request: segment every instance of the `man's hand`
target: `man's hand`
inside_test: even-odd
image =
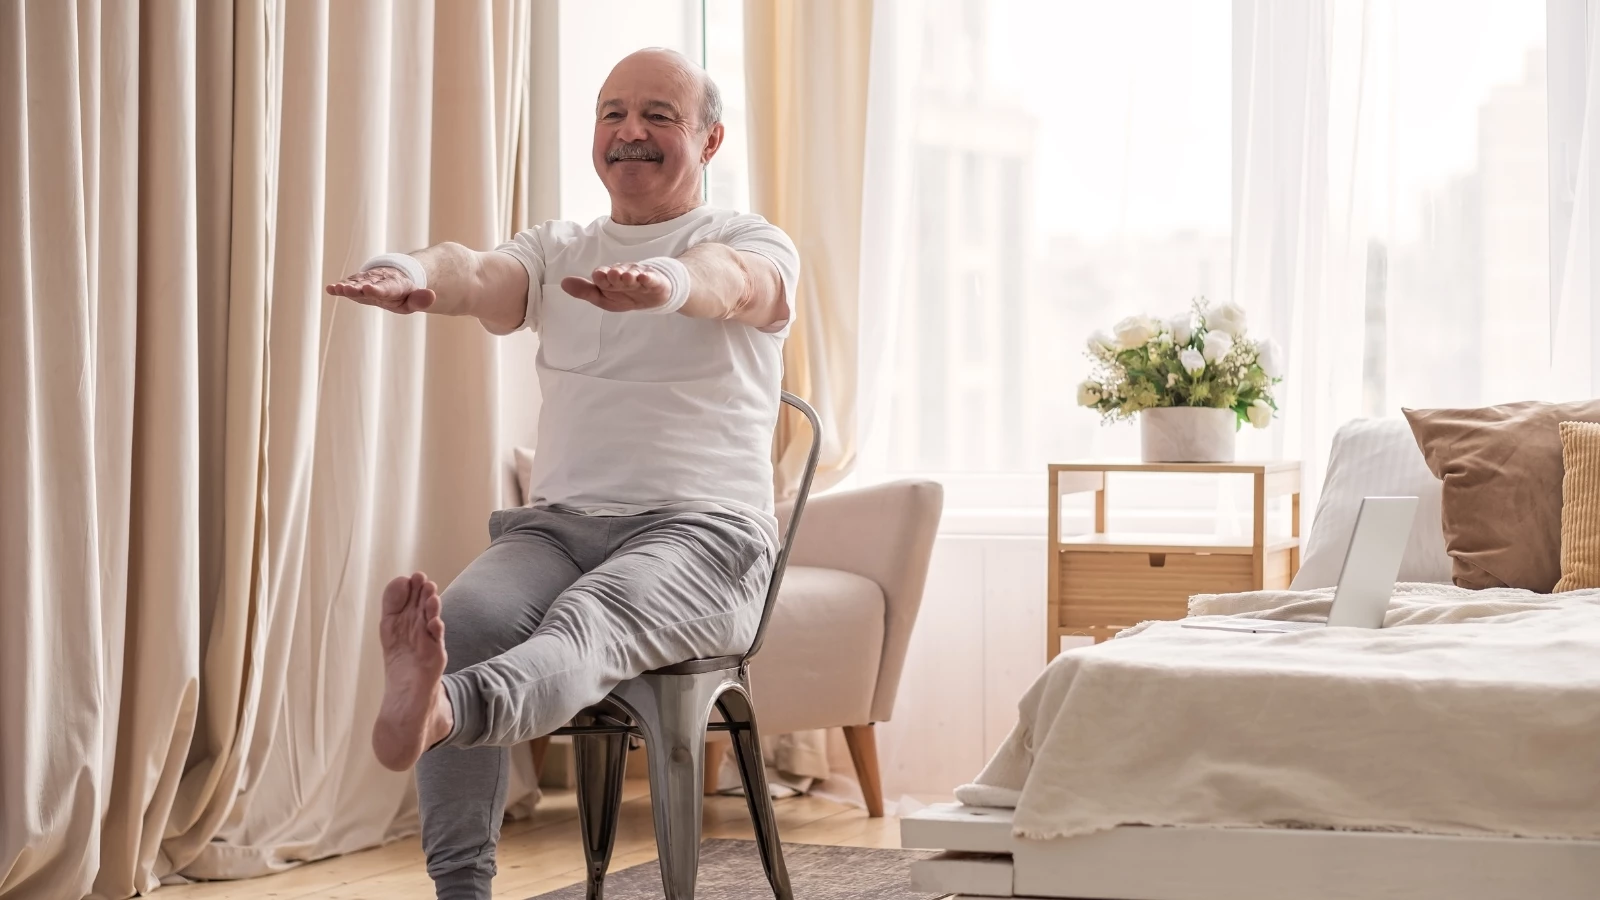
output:
[[[627,263],[597,268],[593,271],[591,279],[571,276],[562,279],[561,286],[568,294],[587,301],[603,310],[614,312],[626,312],[650,309],[666,305],[671,298],[671,287],[661,275],[635,264]]]
[[[401,269],[381,265],[372,269],[356,273],[335,284],[327,285],[326,292],[331,295],[347,297],[363,304],[374,306],[399,314],[427,311],[438,297],[432,289],[415,290],[411,278]]]

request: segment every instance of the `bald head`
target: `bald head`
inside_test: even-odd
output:
[[[607,96],[606,88],[621,76],[652,73],[668,73],[671,80],[693,88],[695,96],[683,98],[686,104],[693,107],[698,117],[698,127],[702,132],[722,122],[723,106],[720,90],[705,69],[680,52],[666,48],[654,47],[637,51],[624,58],[613,69],[601,91],[597,104],[603,104]]]

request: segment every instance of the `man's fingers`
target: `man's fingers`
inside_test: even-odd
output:
[[[360,301],[367,299],[394,301],[402,300],[410,291],[410,280],[401,271],[387,267],[381,267],[349,275],[341,281],[327,286],[326,291],[331,295],[347,297]]]
[[[328,292],[335,295],[351,297],[356,296],[361,292],[361,287],[370,280],[365,273],[356,273],[346,277],[340,281],[328,286]]]
[[[605,266],[595,269],[592,274],[594,284],[602,291],[631,292],[656,285],[656,275],[631,263],[613,266]],[[631,305],[625,308],[634,308]]]
[[[433,305],[437,298],[436,293],[429,288],[411,292],[407,299],[408,312],[424,312]]]
[[[648,269],[630,263],[595,268],[592,272],[592,280],[572,277],[563,280],[561,287],[573,296],[585,300],[607,312],[630,312],[659,306],[665,299],[659,296],[663,283],[661,277]]]
[[[638,284],[638,278],[644,272],[632,263],[612,266],[605,266],[595,269],[593,273],[594,283],[602,290],[626,291],[634,289]]]

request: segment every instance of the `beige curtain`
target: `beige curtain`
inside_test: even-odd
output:
[[[382,683],[375,634],[376,591],[390,575],[419,567],[446,582],[486,544],[485,514],[502,501],[497,344],[472,321],[391,317],[326,298],[320,288],[374,252],[450,240],[488,246],[530,217],[530,133],[525,122],[533,11],[527,0],[222,2],[18,0],[0,10],[0,260],[0,622],[0,898],[130,897],[168,876],[243,877],[375,844],[416,828],[411,780],[376,767],[366,741]]]
[[[816,488],[833,485],[847,474],[858,454],[859,328],[863,178],[866,150],[868,71],[874,4],[868,0],[745,0],[745,52],[748,99],[751,193],[754,210],[784,229],[796,243],[802,259],[796,322],[785,348],[785,387],[810,401],[824,422],[826,440]],[[808,425],[788,411],[779,428],[775,453],[778,495],[786,498],[796,489],[810,440]]]

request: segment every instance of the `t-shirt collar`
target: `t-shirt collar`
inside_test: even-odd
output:
[[[708,207],[700,206],[672,219],[645,225],[625,225],[615,222],[608,216],[603,219],[602,228],[606,235],[623,244],[637,244],[666,236],[684,227],[692,218],[703,214]]]

